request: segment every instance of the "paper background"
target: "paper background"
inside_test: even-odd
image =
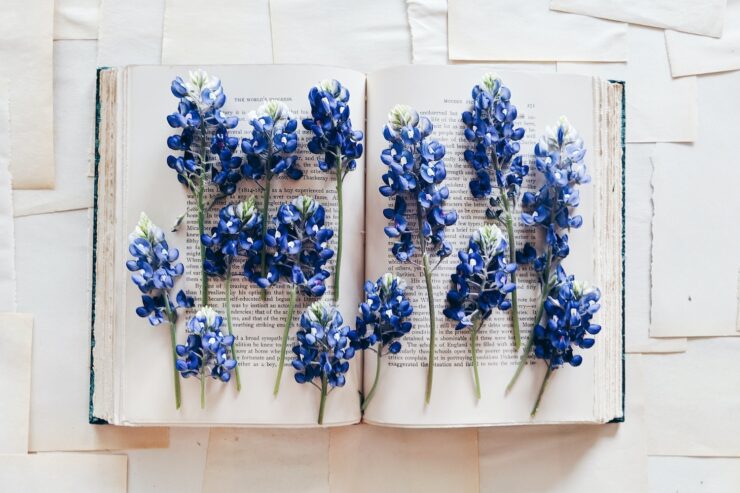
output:
[[[33,323],[33,317],[29,314],[9,313],[0,313],[0,337],[3,342],[0,346],[0,393],[3,397],[0,401],[0,454],[17,453],[26,453],[28,448],[31,376],[31,358]]]

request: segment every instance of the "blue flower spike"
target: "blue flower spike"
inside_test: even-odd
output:
[[[323,425],[327,395],[336,388],[344,386],[346,382],[346,374],[349,370],[349,360],[355,356],[355,347],[349,343],[357,336],[349,327],[345,326],[341,314],[335,306],[323,301],[317,301],[310,305],[302,315],[300,321],[300,329],[296,334],[297,344],[291,349],[295,356],[291,364],[296,371],[295,379],[298,384],[311,384],[318,388],[321,393],[318,417],[318,424]],[[314,380],[320,380],[319,385]]]
[[[178,180],[196,197],[199,237],[205,234],[205,194],[209,179],[219,188],[222,197],[228,196],[236,192],[236,185],[241,178],[240,169],[242,160],[234,155],[238,142],[238,138],[229,136],[228,131],[236,127],[238,123],[238,117],[228,115],[222,110],[227,100],[220,79],[200,69],[189,72],[187,80],[178,76],[171,82],[171,92],[178,100],[178,109],[167,117],[167,123],[174,129],[178,129],[181,133],[172,135],[167,140],[167,145],[175,153],[167,156],[167,165],[177,173]],[[208,276],[205,270],[201,268],[201,301],[204,305],[208,304]],[[200,245],[201,265],[205,262],[206,248]],[[178,219],[173,230],[177,228],[184,217],[184,213]]]
[[[486,211],[486,217],[498,223],[507,233],[509,250],[508,255],[508,262],[515,262],[516,252],[514,229],[514,216],[524,177],[529,174],[529,166],[522,163],[522,157],[518,155],[520,148],[520,142],[525,133],[524,127],[516,127],[517,109],[511,102],[511,93],[498,76],[489,73],[484,76],[482,83],[474,86],[472,92],[473,106],[471,110],[462,113],[462,120],[466,127],[464,133],[466,140],[473,146],[464,152],[464,158],[471,166],[475,172],[475,178],[470,181],[469,186],[472,196],[477,199],[487,198],[490,206]],[[517,351],[521,344],[517,294],[515,290],[511,295],[512,308],[511,312],[514,346]],[[512,283],[516,283],[516,272],[511,272]]]
[[[176,345],[176,353],[179,357],[176,361],[176,368],[184,378],[196,377],[200,382],[200,398],[201,408],[205,408],[205,382],[207,377],[226,383],[231,380],[232,373],[238,367],[233,350],[234,339],[233,335],[223,333],[223,318],[214,309],[204,305],[187,323],[186,329],[188,334],[186,345]]]
[[[442,184],[446,176],[444,160],[446,149],[440,142],[431,139],[433,128],[431,121],[407,105],[395,105],[388,114],[388,121],[383,130],[384,137],[388,143],[388,148],[382,151],[381,160],[389,169],[382,177],[383,184],[379,189],[382,196],[395,198],[394,206],[383,211],[391,225],[385,228],[385,234],[393,240],[391,251],[398,261],[411,263],[423,270],[425,280],[430,321],[430,334],[425,403],[429,403],[432,391],[435,353],[436,321],[433,294],[432,275],[441,262],[452,253],[452,246],[445,238],[445,228],[457,222],[457,211],[442,208],[449,195],[449,189]],[[432,268],[431,259],[435,257],[437,261]],[[408,202],[413,203],[413,208],[408,208]]]
[[[411,331],[412,323],[409,319],[413,312],[413,308],[406,294],[406,282],[390,273],[385,273],[376,282],[366,281],[364,288],[366,300],[359,305],[355,331],[357,336],[350,343],[358,350],[368,350],[376,352],[377,358],[374,382],[368,394],[364,398],[361,408],[364,412],[375,394],[379,381],[382,357],[399,353],[402,348],[401,339]]]
[[[481,393],[477,359],[477,338],[483,324],[493,313],[494,309],[505,311],[512,307],[510,296],[517,290],[513,277],[518,265],[506,262],[507,243],[502,232],[497,226],[488,224],[479,228],[469,239],[468,248],[457,253],[460,262],[451,278],[452,286],[447,295],[447,306],[444,311],[445,317],[458,323],[455,328],[458,332],[469,328],[471,341],[471,354],[476,398],[480,401]]]
[[[133,258],[126,262],[127,269],[132,272],[132,280],[142,293],[142,305],[135,310],[140,317],[146,317],[152,326],[157,326],[166,322],[169,324],[172,348],[176,409],[181,408],[181,393],[179,376],[175,367],[177,359],[176,346],[176,332],[177,310],[191,308],[195,301],[181,290],[176,293],[173,300],[174,284],[184,273],[184,265],[177,262],[179,255],[179,249],[168,247],[164,232],[151,221],[143,211],[134,230],[129,236],[129,252]]]
[[[312,136],[308,144],[308,150],[312,153],[318,155],[317,164],[322,171],[335,173],[338,210],[337,249],[333,298],[335,302],[339,299],[342,251],[343,217],[343,182],[348,173],[356,169],[357,161],[363,154],[363,132],[352,128],[349,103],[350,94],[347,88],[335,79],[326,79],[310,89],[308,97],[311,108],[311,118],[304,119],[302,124],[305,129],[311,132]]]
[[[269,218],[272,179],[283,175],[292,180],[299,180],[303,175],[297,164],[298,157],[296,151],[298,143],[297,132],[297,123],[286,104],[278,100],[268,100],[248,115],[252,131],[251,136],[241,140],[241,148],[246,158],[241,166],[241,172],[243,176],[254,181],[263,190],[262,217]],[[267,277],[267,265],[266,252],[264,249],[260,255],[261,277]],[[261,238],[266,236],[268,223],[264,221]],[[266,291],[264,288],[261,293],[262,300],[266,300]]]
[[[217,225],[212,228],[211,233],[202,235],[201,242],[206,248],[206,255],[203,268],[209,276],[224,279],[225,288],[226,320],[229,335],[233,335],[231,307],[231,294],[232,264],[234,259],[238,257],[254,258],[258,257],[263,249],[263,243],[261,234],[263,221],[262,216],[256,207],[254,197],[250,197],[246,200],[235,204],[228,204],[219,211],[219,217]],[[235,372],[237,392],[241,390],[240,370],[236,368]]]
[[[542,244],[537,247],[528,243],[516,254],[517,263],[522,266],[529,265],[537,274],[541,290],[534,326],[520,359],[514,375],[506,390],[510,391],[520,375],[533,348],[536,357],[548,360],[548,369],[533,412],[534,416],[552,370],[561,366],[563,362],[581,364],[581,356],[569,356],[570,339],[553,336],[555,327],[550,325],[550,320],[563,316],[553,310],[560,295],[560,288],[566,286],[563,295],[567,297],[569,292],[582,294],[590,301],[598,301],[598,288],[585,289],[580,283],[575,289],[576,280],[566,275],[560,263],[570,253],[569,240],[570,230],[579,228],[584,220],[574,212],[579,204],[579,186],[590,182],[584,158],[586,152],[583,141],[576,130],[565,117],[561,117],[555,127],[548,127],[534,148],[536,172],[543,177],[543,185],[535,192],[525,192],[522,196],[522,205],[525,210],[521,215],[522,222],[541,231]],[[556,352],[552,352],[543,341],[543,337],[551,339]],[[586,348],[593,344],[593,339],[587,339],[586,345],[580,347]],[[571,330],[568,326],[562,330]]]
[[[273,226],[267,230],[263,247],[267,253],[266,260],[267,274],[263,277],[259,256],[248,257],[244,267],[244,274],[248,279],[264,289],[276,284],[288,284],[290,291],[290,297],[287,316],[284,327],[277,374],[273,395],[278,396],[284,366],[288,337],[292,324],[297,295],[299,293],[312,298],[319,298],[324,295],[326,288],[325,281],[331,275],[325,268],[325,264],[333,257],[334,252],[328,245],[334,233],[332,229],[325,227],[325,208],[317,201],[307,196],[299,196],[291,202],[280,206],[273,220]]]

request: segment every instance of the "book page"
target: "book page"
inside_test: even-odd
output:
[[[183,288],[200,303],[199,241],[194,199],[177,181],[176,175],[166,164],[168,136],[174,133],[164,118],[178,107],[169,85],[176,75],[187,76],[189,66],[147,67],[141,66],[128,69],[123,204],[118,236],[121,255],[116,264],[121,270],[119,285],[126,298],[120,309],[118,325],[124,332],[117,342],[122,352],[120,367],[121,420],[131,424],[165,423],[235,425],[308,426],[316,423],[321,393],[312,385],[297,385],[290,362],[300,315],[308,304],[316,300],[299,293],[293,321],[279,397],[273,397],[282,332],[287,313],[289,290],[284,285],[270,288],[266,303],[259,300],[259,289],[242,276],[243,260],[236,259],[232,267],[232,315],[242,387],[237,394],[235,381],[225,385],[208,378],[205,411],[200,408],[198,379],[181,379],[183,409],[175,411],[172,381],[169,335],[166,327],[151,327],[133,311],[140,305],[140,293],[125,271],[127,235],[135,227],[141,210],[166,231],[186,208],[190,211],[178,233],[166,233],[169,243],[179,248],[187,270],[176,289]],[[270,216],[275,214],[279,205],[301,194],[313,197],[326,207],[327,225],[336,231],[337,215],[334,173],[323,173],[306,147],[307,133],[299,123],[311,114],[307,96],[310,88],[326,78],[337,78],[349,88],[352,121],[357,129],[364,130],[365,76],[358,72],[327,67],[265,66],[207,66],[203,69],[221,78],[227,99],[225,111],[240,116],[240,124],[229,134],[243,137],[252,131],[246,115],[268,99],[282,99],[299,121],[298,165],[305,173],[299,182],[280,177],[272,181]],[[347,323],[352,324],[363,282],[364,182],[364,159],[358,160],[356,171],[350,172],[344,182],[344,246],[339,307]],[[325,424],[349,424],[360,420],[358,392],[361,376],[362,358],[360,354],[351,361],[346,387],[331,390],[326,406]],[[209,304],[225,317],[225,293],[223,280],[209,278]],[[253,194],[261,205],[261,190],[251,181],[244,180],[228,202],[241,201]],[[207,231],[211,229],[225,203],[222,199],[206,216]],[[184,324],[191,313],[181,315],[178,322],[178,342],[186,340]],[[328,301],[333,293],[333,274],[324,296]],[[334,259],[325,267],[333,273]],[[331,241],[336,251],[336,234]]]
[[[414,310],[412,332],[402,339],[403,348],[399,354],[384,358],[380,384],[364,418],[370,423],[405,426],[441,426],[594,421],[596,366],[597,350],[583,351],[583,364],[578,368],[565,367],[557,371],[550,380],[536,419],[530,420],[529,416],[546,369],[545,363],[531,359],[509,397],[504,397],[504,390],[514,372],[519,356],[514,352],[510,312],[495,311],[480,330],[478,353],[482,398],[476,403],[470,358],[469,331],[455,332],[454,323],[444,318],[445,296],[458,260],[456,251],[466,247],[471,234],[485,222],[486,199],[475,200],[469,192],[468,182],[475,175],[462,154],[469,144],[464,137],[460,113],[472,107],[471,90],[491,68],[470,65],[441,67],[420,66],[391,69],[368,75],[368,160],[366,213],[367,237],[366,276],[373,280],[389,269],[407,280]],[[413,264],[397,262],[390,252],[391,241],[382,233],[388,221],[381,212],[392,203],[377,191],[386,168],[378,158],[387,144],[382,135],[388,112],[394,104],[408,104],[430,118],[434,126],[433,138],[446,145],[445,163],[450,194],[446,207],[456,209],[459,216],[457,224],[446,229],[446,235],[453,245],[454,253],[440,264],[433,277],[437,329],[436,362],[431,403],[425,407],[424,401],[429,337],[429,315],[422,271]],[[532,190],[536,187],[533,157],[533,146],[548,126],[553,126],[561,115],[566,115],[583,137],[587,151],[586,165],[592,166],[596,157],[593,79],[589,77],[516,73],[499,73],[512,95],[512,102],[518,109],[518,124],[526,129],[521,154],[531,169],[523,188]],[[584,281],[594,281],[594,183],[580,187],[581,203],[578,209],[584,220],[583,227],[570,233],[571,256],[565,262],[566,270]],[[534,273],[528,266],[520,268],[517,276],[522,346],[529,337],[540,291]],[[515,233],[517,248],[534,239],[534,233],[522,227],[517,208]],[[375,358],[367,358],[364,381],[370,385],[374,378]]]

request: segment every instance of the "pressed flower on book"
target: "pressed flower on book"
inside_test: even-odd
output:
[[[397,105],[391,109],[383,133],[389,147],[381,153],[381,162],[389,168],[382,177],[383,185],[378,189],[384,197],[395,197],[394,207],[384,209],[384,215],[393,224],[384,228],[387,236],[393,240],[391,251],[398,261],[412,263],[423,271],[427,293],[427,299],[430,321],[430,333],[425,403],[429,403],[432,390],[435,353],[436,322],[432,280],[433,272],[452,251],[451,245],[445,238],[445,228],[457,222],[457,213],[453,210],[444,211],[443,206],[449,195],[449,189],[442,184],[446,176],[444,158],[446,150],[444,145],[430,138],[434,128],[430,120],[409,106]],[[412,209],[408,211],[408,201],[412,202]],[[438,260],[432,265],[433,257]]]
[[[521,265],[531,265],[538,276],[541,290],[535,317],[535,324],[522,354],[516,371],[507,388],[507,393],[512,388],[525,365],[533,346],[535,357],[546,361],[547,369],[539,393],[531,414],[535,415],[553,371],[567,364],[575,367],[582,363],[582,356],[573,353],[574,346],[585,350],[593,346],[595,340],[588,336],[597,334],[601,329],[599,325],[591,324],[592,315],[599,310],[599,290],[568,276],[560,263],[570,252],[568,231],[581,227],[584,218],[572,213],[581,201],[578,186],[589,183],[590,179],[584,162],[585,150],[583,141],[565,117],[561,117],[554,129],[549,127],[534,148],[536,170],[545,180],[539,191],[523,193],[522,204],[527,211],[521,214],[523,224],[541,229],[543,241],[539,248],[527,243],[517,254],[517,262]]]

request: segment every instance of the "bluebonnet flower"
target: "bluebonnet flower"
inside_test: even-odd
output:
[[[304,128],[312,133],[312,137],[308,144],[308,149],[311,153],[319,155],[318,166],[323,172],[334,172],[336,176],[336,187],[338,207],[338,223],[337,234],[338,238],[334,290],[334,301],[338,301],[340,281],[342,250],[343,214],[343,198],[342,185],[347,173],[355,169],[358,160],[363,154],[363,132],[353,129],[350,117],[350,108],[348,104],[350,96],[348,89],[335,79],[326,79],[310,89],[308,97],[311,108],[311,118],[304,119],[302,123]]]
[[[525,192],[522,197],[522,204],[527,211],[522,213],[522,223],[543,230],[543,244],[540,250],[528,243],[517,255],[517,262],[522,265],[530,264],[537,273],[541,287],[541,293],[535,320],[535,325],[507,391],[513,387],[525,364],[531,349],[535,346],[535,355],[549,361],[548,368],[537,402],[541,396],[552,369],[560,366],[565,362],[577,366],[582,359],[573,355],[563,343],[566,339],[560,339],[560,333],[550,331],[558,327],[549,325],[553,318],[571,321],[572,309],[565,315],[557,311],[555,301],[562,295],[569,299],[570,293],[585,293],[582,285],[575,283],[574,279],[565,275],[560,263],[570,252],[568,232],[583,225],[582,216],[574,214],[574,210],[579,204],[579,191],[577,187],[590,181],[584,161],[585,151],[583,141],[565,117],[561,117],[554,128],[548,127],[545,134],[535,146],[535,165],[545,182],[537,192]],[[598,289],[590,289],[584,299],[598,301]],[[550,339],[553,345],[547,346],[544,339]],[[594,342],[585,342],[586,347]]]
[[[279,391],[289,330],[292,324],[292,319],[298,291],[309,297],[321,297],[326,291],[325,281],[331,275],[323,268],[335,253],[329,246],[329,242],[333,235],[333,230],[325,226],[325,209],[320,203],[309,197],[299,196],[290,203],[281,205],[273,222],[273,226],[266,232],[264,248],[267,252],[267,274],[263,277],[258,258],[254,257],[248,258],[244,267],[244,275],[263,289],[279,283],[289,284],[290,288],[290,298],[287,316],[283,334],[278,373],[274,389],[275,396]]]
[[[186,329],[188,334],[186,345],[177,345],[176,350],[177,354],[180,358],[176,360],[176,368],[185,379],[194,376],[200,380],[201,392],[201,408],[205,407],[205,378],[209,377],[224,382],[230,381],[232,373],[237,367],[233,349],[234,339],[233,335],[222,333],[223,319],[218,313],[208,306],[204,306],[188,321]]]
[[[511,278],[517,267],[515,263],[507,263],[505,257],[507,243],[501,230],[496,225],[484,225],[474,232],[469,241],[467,249],[457,252],[460,262],[451,278],[453,286],[447,293],[447,306],[444,311],[446,317],[457,322],[456,330],[471,329],[471,349],[476,396],[479,400],[481,395],[477,363],[477,336],[485,320],[490,317],[494,309],[507,310],[513,306],[507,295],[516,291],[516,284]]]
[[[366,281],[364,288],[366,300],[359,305],[359,314],[356,318],[356,334],[351,343],[354,348],[361,350],[369,349],[376,352],[377,358],[375,379],[369,392],[365,397],[361,408],[364,411],[374,395],[379,379],[382,355],[395,354],[401,350],[401,338],[410,332],[412,324],[409,318],[413,312],[413,308],[406,294],[406,282],[390,273],[385,273],[376,282]]]
[[[592,336],[600,332],[602,326],[592,323],[593,316],[600,308],[600,290],[582,282],[576,281],[573,275],[568,276],[559,264],[556,271],[556,283],[550,290],[544,304],[544,316],[535,327],[533,333],[534,353],[537,358],[547,362],[548,369],[532,413],[534,417],[541,400],[547,381],[553,371],[564,365],[579,366],[582,362],[582,355],[572,353],[574,348],[590,349],[596,343]]]
[[[263,190],[262,217],[269,218],[269,209],[272,179],[282,174],[293,180],[298,180],[304,175],[297,165],[298,157],[295,153],[297,148],[297,122],[294,118],[285,104],[277,100],[269,100],[260,106],[256,112],[250,112],[249,117],[252,133],[250,137],[242,139],[241,147],[246,158],[241,167],[241,173],[259,185]],[[267,277],[266,251],[262,250],[260,257],[261,277]],[[265,238],[267,231],[267,221],[262,224],[261,238]],[[267,292],[263,290],[261,295],[264,301]]]
[[[262,215],[256,210],[254,197],[250,197],[245,201],[234,204],[228,204],[219,211],[219,219],[217,225],[213,227],[210,235],[204,234],[201,238],[201,243],[207,248],[203,268],[208,275],[225,278],[226,315],[227,325],[229,334],[233,335],[231,309],[231,287],[232,265],[233,259],[237,256],[244,256],[248,258],[258,257],[263,245],[261,234],[262,226]],[[241,390],[240,374],[237,367],[236,374],[237,391]]]
[[[509,251],[509,261],[513,262],[516,255],[513,218],[523,179],[529,172],[529,168],[518,154],[520,150],[520,140],[524,137],[525,131],[523,127],[517,127],[517,109],[511,102],[511,92],[502,82],[500,78],[489,73],[484,76],[482,83],[474,86],[472,92],[473,110],[462,112],[462,120],[466,127],[464,133],[466,140],[474,146],[464,152],[464,157],[474,170],[477,176],[469,182],[470,193],[476,198],[488,198],[490,207],[486,211],[486,217],[500,223],[507,230]],[[520,337],[517,294],[515,290],[511,295],[512,307],[512,321],[515,350],[520,348]],[[516,283],[516,272],[511,272],[512,282]]]
[[[295,355],[292,365],[296,371],[295,380],[300,384],[311,383],[321,391],[321,396],[318,420],[318,424],[323,424],[325,404],[327,395],[333,388],[345,386],[346,380],[345,374],[349,371],[349,360],[353,358],[355,353],[355,348],[350,344],[350,340],[354,335],[348,326],[343,326],[343,319],[337,308],[324,301],[317,301],[310,305],[302,315],[300,322],[301,329],[297,332],[297,343],[292,350]],[[315,379],[320,379],[320,385],[315,383]]]
[[[176,280],[184,274],[184,265],[178,262],[179,250],[169,247],[163,231],[158,227],[142,211],[138,224],[129,236],[129,251],[133,258],[125,263],[128,270],[133,272],[132,280],[142,293],[142,306],[136,308],[137,315],[147,318],[150,324],[156,326],[168,322],[173,341],[176,325],[178,309],[186,309],[194,306],[194,300],[182,290],[178,291],[173,302],[172,293]],[[179,379],[175,377],[175,390],[176,408],[180,408],[180,392]],[[173,354],[175,349],[173,342]]]
[[[174,134],[167,139],[167,146],[177,153],[167,156],[167,165],[177,173],[178,179],[197,198],[197,212],[200,237],[205,233],[205,192],[208,180],[212,180],[219,188],[222,196],[233,195],[240,177],[241,158],[233,156],[238,140],[228,135],[228,130],[235,128],[238,123],[237,116],[229,116],[222,111],[226,101],[220,79],[199,69],[189,73],[188,81],[177,76],[171,83],[171,92],[179,101],[177,111],[167,116],[167,122],[172,128],[181,129],[179,134]],[[205,270],[201,269],[201,293],[203,305],[208,303],[208,280]],[[201,247],[201,265],[205,260],[205,248]],[[184,214],[177,219],[176,228],[184,218]]]
[[[382,177],[383,185],[378,189],[384,197],[395,197],[394,207],[384,209],[384,216],[392,221],[392,225],[385,228],[385,234],[394,241],[391,250],[398,261],[411,262],[423,269],[427,288],[430,319],[430,339],[426,393],[425,398],[426,403],[430,401],[433,376],[436,320],[432,292],[432,274],[441,261],[452,253],[452,247],[445,237],[445,228],[457,222],[457,213],[453,210],[444,211],[443,206],[450,192],[442,183],[446,176],[444,160],[446,149],[440,142],[430,139],[433,129],[431,121],[407,105],[396,105],[390,112],[383,133],[390,146],[381,153],[381,160],[389,169]],[[415,203],[415,211],[407,211],[407,198]],[[433,268],[430,264],[430,256],[435,256],[439,259]],[[410,224],[407,217],[410,212],[415,215],[414,223]],[[421,257],[421,263],[412,260],[417,252]]]

